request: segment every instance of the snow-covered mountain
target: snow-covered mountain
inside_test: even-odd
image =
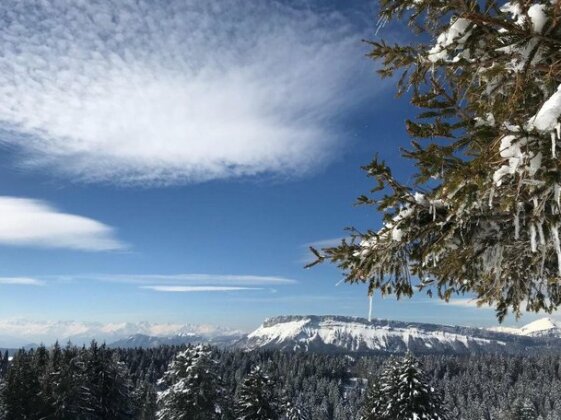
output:
[[[303,351],[402,352],[408,349],[418,353],[515,352],[533,347],[548,345],[561,346],[561,322],[546,318],[531,323],[520,328],[497,327],[488,329],[382,320],[368,321],[362,318],[335,316],[279,316],[267,320],[257,329],[248,335],[242,332],[209,325],[175,324],[165,324],[145,322],[133,323],[95,323],[68,321],[55,322],[43,321],[0,321],[0,347],[14,348],[33,343],[53,344],[56,339],[62,342],[70,341],[77,345],[86,344],[94,338],[99,342],[105,342],[114,347],[156,347],[160,345],[176,345],[202,342],[224,347],[233,346],[249,350],[260,349],[277,349]]]
[[[493,327],[488,330],[523,336],[530,337],[538,337],[561,338],[561,321],[557,321],[550,318],[543,318],[525,325],[519,328],[507,327]]]
[[[18,319],[20,320],[0,320],[0,347],[19,347],[33,342],[38,343],[51,344],[55,341],[64,342],[69,341],[78,345],[89,343],[93,339],[102,342],[112,343],[136,335],[142,335],[156,338],[180,336],[197,336],[209,340],[218,337],[226,337],[230,336],[234,339],[238,339],[244,334],[241,332],[211,325],[204,325],[161,323],[142,322],[134,323],[127,322],[119,323],[109,323],[66,321],[34,321]]]
[[[381,320],[370,321],[361,318],[334,316],[283,316],[268,319],[260,327],[237,344],[241,347],[249,350],[262,349],[277,349],[303,351],[339,351],[362,352],[403,352],[409,349],[417,353],[511,352],[545,344],[542,340],[524,336],[475,328]]]
[[[129,348],[155,348],[164,345],[176,345],[191,344],[206,343],[220,347],[228,347],[234,345],[247,334],[239,333],[232,333],[225,335],[212,335],[190,334],[178,334],[170,336],[158,337],[141,334],[136,334],[109,344],[110,347]]]

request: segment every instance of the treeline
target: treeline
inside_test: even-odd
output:
[[[249,394],[256,391],[279,418],[319,420],[356,420],[365,415],[365,408],[374,401],[390,406],[385,399],[391,392],[376,397],[375,385],[384,388],[384,373],[393,362],[385,356],[353,357],[346,355],[334,355],[270,351],[250,352],[214,349],[190,347],[162,347],[151,349],[111,349],[93,342],[89,347],[59,346],[18,351],[8,363],[7,355],[0,355],[0,419],[157,419],[174,418],[178,413],[169,410],[187,411],[182,402],[189,393],[203,389],[197,378],[203,378],[214,385],[205,388],[208,398],[196,401],[202,413],[218,408],[220,419],[235,419],[239,417]],[[445,418],[468,420],[517,420],[522,419],[561,420],[561,356],[554,353],[530,356],[480,355],[464,356],[425,356],[419,359],[427,389],[433,388],[442,402]],[[197,367],[193,361],[200,357],[205,360]]]

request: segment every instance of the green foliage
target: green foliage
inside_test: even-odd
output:
[[[363,169],[375,181],[375,189],[359,198],[359,204],[373,206],[384,216],[383,227],[362,232],[350,229],[350,237],[337,246],[314,251],[318,262],[329,260],[342,268],[348,283],[369,283],[369,293],[396,294],[398,298],[422,289],[447,301],[455,294],[474,293],[480,305],[494,305],[500,321],[511,310],[518,316],[522,310],[551,312],[561,304],[561,247],[559,236],[561,225],[561,162],[556,153],[560,142],[561,126],[556,124],[561,108],[555,97],[561,78],[561,5],[547,0],[513,0],[509,3],[487,0],[379,0],[381,21],[406,20],[413,32],[422,34],[409,44],[391,46],[381,40],[371,41],[371,58],[381,63],[381,77],[399,76],[398,93],[407,97],[420,111],[418,117],[407,121],[406,128],[412,140],[410,149],[403,152],[405,158],[412,160],[417,168],[415,182],[410,185],[399,183],[385,163],[377,158]]]

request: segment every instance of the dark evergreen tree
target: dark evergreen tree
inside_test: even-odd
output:
[[[397,370],[398,377],[397,392],[392,398],[391,417],[397,420],[445,420],[445,412],[442,400],[440,395],[428,382],[418,360],[409,352],[401,361]]]
[[[94,340],[88,350],[84,354],[85,373],[87,380],[86,386],[91,393],[93,401],[92,410],[98,418],[104,419],[108,418],[117,419],[122,419],[131,418],[133,412],[131,391],[132,386],[128,372],[125,365],[120,361],[115,353],[109,349],[104,344],[100,346]]]
[[[3,419],[2,420],[7,418],[7,409],[5,404],[5,400],[6,384],[2,376],[0,376],[0,419]]]
[[[439,394],[428,382],[418,360],[409,352],[404,358],[398,361],[393,359],[388,362],[381,377],[379,384],[375,381],[370,390],[361,414],[361,419],[368,420],[446,420],[445,411],[443,402]]]
[[[360,413],[360,420],[390,420],[385,416],[386,402],[380,384],[378,380],[374,380],[369,387],[367,397],[366,395],[365,401]]]
[[[511,420],[537,420],[538,418],[535,408],[532,403],[527,400],[517,399],[514,403],[512,408],[513,409],[509,410],[508,417]]]
[[[157,394],[155,386],[148,381],[144,380],[137,387],[134,393],[134,397],[136,410],[135,417],[140,420],[155,420],[157,411]]]
[[[284,414],[283,420],[310,420],[310,415],[308,411],[304,407],[294,404],[290,402],[285,402],[283,405],[282,410]]]
[[[161,420],[206,420],[219,419],[221,415],[221,408],[220,404],[223,394],[218,373],[218,362],[214,359],[211,348],[200,345],[179,353],[172,362],[160,383],[168,387],[158,397],[159,410],[156,417]]]
[[[383,41],[372,41],[371,57],[381,62],[380,74],[385,77],[398,76],[399,94],[406,94],[420,111],[418,119],[405,123],[413,144],[403,155],[413,160],[418,172],[412,184],[399,183],[385,163],[377,159],[365,167],[368,176],[376,179],[376,185],[372,194],[359,197],[359,203],[376,206],[384,217],[383,226],[361,232],[352,229],[351,237],[338,246],[315,252],[319,261],[327,258],[345,270],[347,282],[368,282],[370,295],[379,289],[383,295],[411,296],[418,287],[447,300],[455,293],[474,292],[479,303],[495,305],[500,320],[511,310],[552,311],[561,303],[561,165],[559,161],[561,100],[561,28],[559,22],[561,11],[557,2],[549,0],[380,0],[381,24],[403,18],[418,35],[403,45],[389,45]]]
[[[6,420],[17,419],[35,418],[43,409],[43,401],[40,396],[41,390],[41,386],[38,375],[33,371],[33,351],[28,353],[22,350],[16,353],[7,373],[4,394],[4,405],[6,413]]]
[[[281,409],[273,388],[273,382],[267,374],[257,364],[244,379],[237,393],[234,405],[234,411],[237,420],[276,420],[280,418]]]
[[[94,398],[88,385],[84,356],[84,350],[80,352],[77,348],[69,345],[62,351],[57,342],[51,352],[51,356],[49,374],[47,378],[47,382],[44,386],[45,397],[52,408],[54,418],[62,420],[69,420],[81,418],[86,418],[95,414],[95,407]]]

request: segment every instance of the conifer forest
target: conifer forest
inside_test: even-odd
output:
[[[246,352],[198,346],[143,349],[113,349],[94,343],[87,347],[59,346],[18,351],[12,356],[3,355],[0,363],[1,419],[254,419],[327,420],[383,419],[552,420],[561,419],[561,356],[558,352],[529,355],[433,355],[416,358],[411,355],[393,356],[381,355],[360,356],[344,354],[295,353],[277,351]]]

